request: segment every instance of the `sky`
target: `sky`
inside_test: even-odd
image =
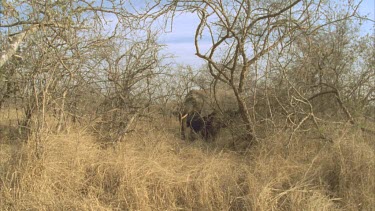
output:
[[[197,67],[203,64],[203,61],[195,55],[196,50],[194,44],[194,39],[195,31],[199,23],[199,19],[196,16],[196,14],[186,13],[175,17],[174,22],[172,28],[172,32],[169,32],[161,36],[160,41],[167,45],[165,51],[175,56],[174,60],[178,63],[181,64],[189,65]],[[210,42],[202,43],[200,44],[204,45],[209,46]]]
[[[186,13],[175,17],[173,25],[172,31],[161,36],[160,39],[162,43],[167,45],[165,51],[166,53],[174,55],[174,61],[179,64],[190,65],[194,67],[199,67],[204,64],[203,60],[199,58],[195,55],[194,38],[195,30],[199,23],[199,19],[194,14]],[[358,12],[362,15],[368,15],[368,19],[375,20],[375,0],[363,0]],[[364,34],[370,33],[374,34],[374,23],[367,22],[362,25],[361,30]],[[208,49],[210,45],[209,41],[207,39],[201,43],[202,49]]]

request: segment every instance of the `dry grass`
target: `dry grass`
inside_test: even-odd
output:
[[[45,210],[229,210],[371,210],[375,208],[375,154],[373,140],[363,138],[360,130],[342,128],[338,131],[331,131],[335,134],[333,145],[316,140],[304,140],[303,136],[295,138],[286,149],[288,134],[282,132],[267,139],[246,153],[239,153],[215,144],[209,144],[199,141],[188,143],[179,140],[175,131],[167,130],[160,121],[157,127],[150,125],[138,125],[139,129],[125,138],[124,142],[104,147],[96,141],[94,136],[77,129],[66,133],[50,135],[43,145],[43,155],[39,160],[34,157],[34,144],[32,140],[25,144],[16,144],[9,139],[5,142],[0,140],[0,210],[22,210],[26,209]]]

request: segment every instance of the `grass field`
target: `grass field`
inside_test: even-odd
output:
[[[332,131],[333,143],[310,139],[298,134],[287,147],[289,134],[281,131],[270,136],[249,150],[239,151],[226,147],[221,138],[215,143],[206,143],[200,140],[193,142],[182,141],[178,137],[178,125],[175,120],[155,122],[151,124],[139,123],[136,130],[126,136],[124,142],[104,145],[93,134],[79,126],[71,126],[69,131],[56,134],[47,134],[42,146],[42,155],[39,159],[35,157],[35,143],[31,137],[27,143],[20,138],[14,119],[16,115],[2,114],[0,140],[0,210],[289,210],[375,210],[375,145],[373,137],[366,136],[361,130],[346,126],[342,126]]]

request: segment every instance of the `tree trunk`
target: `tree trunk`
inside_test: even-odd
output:
[[[37,28],[37,26],[35,24],[34,26],[11,37],[9,37],[10,41],[10,44],[6,48],[1,50],[0,59],[0,68],[16,53],[17,49],[25,37],[26,37],[27,33],[31,33],[35,31]]]

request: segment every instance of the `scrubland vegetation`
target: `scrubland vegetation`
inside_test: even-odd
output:
[[[366,137],[362,131],[343,125],[332,130],[333,143],[316,140],[308,140],[303,136],[296,136],[288,146],[288,134],[284,131],[280,131],[268,137],[255,147],[250,150],[241,151],[228,148],[224,140],[219,138],[214,144],[201,141],[187,142],[179,140],[177,121],[166,122],[158,121],[148,124],[140,121],[135,132],[127,137],[122,143],[108,144],[98,142],[97,138],[80,127],[72,127],[69,131],[48,135],[43,146],[43,154],[40,159],[36,159],[33,139],[26,144],[17,139],[16,128],[9,127],[5,128],[6,119],[2,113],[1,128],[2,132],[0,173],[0,182],[1,210],[21,210],[25,209],[48,210],[226,210],[373,210],[375,203],[375,145],[373,137]]]
[[[100,1],[73,0],[59,1],[14,1],[1,1],[0,14],[0,194],[0,210],[286,210],[375,210],[375,36],[362,28],[362,23],[374,28],[374,20],[358,12],[361,1],[249,1],[228,0],[196,1]],[[160,36],[173,30],[174,21],[183,16],[195,17],[197,21],[191,42],[198,60],[203,61],[201,67],[177,63],[166,50]]]

